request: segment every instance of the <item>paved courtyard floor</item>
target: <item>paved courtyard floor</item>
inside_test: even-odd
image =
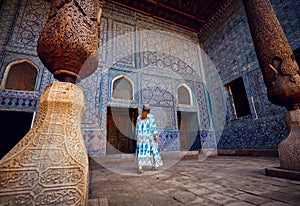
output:
[[[279,159],[276,157],[256,157],[234,156],[211,156],[204,159],[191,159],[183,160],[166,157],[163,158],[165,165],[157,171],[153,171],[149,168],[145,168],[144,174],[137,174],[135,162],[131,161],[117,162],[105,162],[92,158],[90,160],[89,199],[89,206],[99,205],[120,206],[181,206],[185,205],[192,206],[212,205],[237,206],[248,206],[252,205],[269,206],[284,206],[291,205],[300,206],[300,181],[296,181],[274,177],[265,176],[265,168],[275,167],[279,167]]]

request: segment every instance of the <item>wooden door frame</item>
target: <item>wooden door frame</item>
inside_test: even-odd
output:
[[[111,111],[113,107],[114,108],[121,111],[125,113],[128,112],[130,117],[131,122],[133,121],[134,127],[131,127],[131,132],[129,132],[133,135],[134,134],[135,130],[136,119],[138,115],[138,108],[132,108],[120,107],[108,106],[107,109],[107,125],[106,130],[107,128],[107,133],[106,140],[108,144],[109,142],[110,135],[109,130],[109,123],[108,119],[113,116]],[[119,149],[123,147],[119,145],[121,141],[119,138],[120,133],[121,133],[118,129],[116,124],[113,119],[112,121],[113,121],[117,131],[117,140],[118,148],[114,148],[120,152],[117,153],[134,153],[136,148],[136,143],[134,139],[133,141],[133,136],[130,138],[131,137],[126,137],[129,139],[127,147],[128,147],[128,152],[122,151]],[[106,154],[112,154],[107,149],[106,152]],[[131,123],[129,124],[133,125]],[[111,144],[110,146],[112,146]]]

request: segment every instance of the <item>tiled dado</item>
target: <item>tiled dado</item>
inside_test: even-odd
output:
[[[159,146],[162,152],[163,151],[180,151],[180,145],[178,131],[174,131],[160,130],[159,133]]]
[[[276,146],[283,140],[285,136],[286,126],[283,119],[281,114],[277,115],[270,117],[266,117],[260,118],[252,122],[246,119],[240,121],[232,124],[229,123],[226,125],[222,135],[218,143],[218,149],[232,149],[263,148],[277,148]]]
[[[106,130],[82,130],[82,134],[85,144],[86,148],[88,152],[89,156],[94,156],[105,155],[106,153]]]
[[[0,110],[5,110],[24,111],[30,111],[32,112],[37,110],[37,107],[40,96],[40,94],[36,92],[27,92],[11,90],[0,90]]]
[[[89,156],[97,156],[106,155],[106,142],[107,136],[106,130],[82,130],[82,134]],[[176,151],[180,151],[180,139],[179,135],[178,130],[163,130],[159,129],[159,146],[162,151],[167,152]],[[196,151],[203,149],[216,149],[216,143],[213,131],[204,130],[200,130],[195,136],[195,137],[191,143],[191,150]]]

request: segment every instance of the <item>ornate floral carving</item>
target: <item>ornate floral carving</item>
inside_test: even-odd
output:
[[[58,205],[85,205],[80,202],[82,201],[81,192],[77,190],[74,188],[64,188],[66,189],[54,190],[49,190],[45,191],[39,195],[37,197],[35,201],[35,205],[55,206]]]
[[[62,186],[74,185],[79,184],[84,176],[84,174],[81,168],[68,168],[68,170],[67,170],[64,168],[49,168],[41,174],[40,183],[46,187],[47,186],[61,185]]]
[[[93,73],[97,69],[98,63],[98,52],[101,8],[99,0],[53,0],[49,17],[39,37],[37,49],[40,58],[44,65],[53,73],[55,78],[61,81],[67,81],[74,82],[86,77]],[[86,66],[83,64],[89,64]]]
[[[16,189],[20,188],[24,189],[31,189],[38,181],[38,171],[36,170],[6,170],[8,171],[3,170],[2,172],[1,170],[1,180],[0,184],[2,189],[6,189],[11,188]]]

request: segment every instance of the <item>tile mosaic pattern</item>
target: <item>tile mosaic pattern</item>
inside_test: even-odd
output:
[[[49,11],[49,4],[42,1],[33,1],[27,2],[23,1],[19,6],[19,10],[18,17],[15,22],[14,29],[8,45],[14,47],[18,49],[25,46],[29,49],[31,49],[35,52],[39,35],[48,17],[47,15],[44,15],[45,11]]]
[[[91,156],[105,155],[105,149],[101,149],[104,148],[106,148],[106,130],[85,130],[85,128],[82,132],[82,134],[85,144],[86,148],[90,157]]]
[[[174,131],[170,130],[165,131],[161,130],[159,133],[159,147],[161,150],[162,151],[180,151],[180,147],[179,136],[178,131]]]
[[[174,105],[174,98],[172,86],[172,79],[170,78],[166,78],[158,76],[154,76],[145,74],[142,77],[142,85],[143,85],[141,89],[142,102],[143,104],[147,104],[165,107],[173,107]]]
[[[206,130],[210,129],[211,123],[210,125],[211,118],[209,114],[208,102],[207,101],[206,91],[205,84],[200,82],[195,82],[195,93],[198,94],[195,98],[196,102],[196,106],[197,106],[201,114],[199,118],[200,122],[200,128]]]
[[[113,36],[113,47],[112,54],[113,60],[112,60],[114,64],[117,64],[130,67],[135,69],[135,40],[134,33],[135,27],[132,25],[128,25],[117,21],[113,21],[112,26],[113,26],[112,30]]]
[[[106,62],[107,54],[107,46],[106,46],[108,39],[107,33],[108,25],[108,19],[104,17],[101,18],[100,30],[99,45],[99,50],[98,48],[99,54],[99,63],[103,63],[102,64]]]
[[[300,23],[300,1],[298,0],[286,1],[281,1],[271,0],[272,5],[277,15],[277,17],[280,22],[292,49],[297,49],[300,45],[300,31],[299,27]]]
[[[36,92],[30,92],[11,90],[0,90],[0,110],[19,111],[29,111],[33,112],[37,110],[37,106],[40,96],[40,94]]]
[[[84,93],[85,107],[85,112],[83,113],[82,122],[82,128],[85,129],[98,129],[100,125],[99,118],[101,114],[100,113],[98,107],[99,109],[100,101],[99,103],[100,95],[100,84],[96,84],[96,82],[100,82],[101,80],[101,72],[97,71],[93,73],[93,74],[86,78],[77,85],[83,89]],[[92,87],[90,86],[93,85]]]
[[[217,139],[215,137],[215,133],[213,131],[203,130],[201,131],[200,132],[199,140],[196,140],[196,142],[200,140],[201,142],[202,148],[205,149],[215,149],[217,148],[217,144],[216,143]],[[196,143],[194,146],[195,147],[197,147]]]
[[[5,2],[3,3],[0,14],[0,19],[4,20],[2,21],[0,21],[0,25],[2,29],[2,31],[0,35],[0,45],[2,46],[6,45],[9,40],[10,34],[10,30],[11,32],[13,21],[14,23],[15,15],[18,13],[19,9],[18,5],[18,1],[14,0],[13,1]]]

